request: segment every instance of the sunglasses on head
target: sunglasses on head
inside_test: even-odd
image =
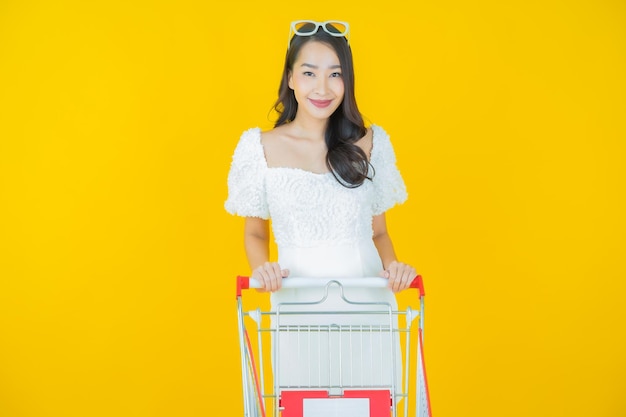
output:
[[[335,20],[330,20],[322,22],[319,22],[311,20],[299,20],[291,22],[288,42],[288,48],[289,48],[292,36],[292,34],[299,36],[311,36],[318,32],[319,28],[321,28],[327,33],[335,37],[344,37],[348,40],[347,36],[349,32],[349,24],[346,22]]]

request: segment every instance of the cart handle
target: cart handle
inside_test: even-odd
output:
[[[324,287],[331,281],[336,281],[345,287],[376,288],[386,288],[388,280],[386,278],[378,277],[340,278],[312,278],[290,277],[282,281],[282,288],[307,288]],[[237,276],[237,297],[241,297],[242,290],[253,288],[261,288],[260,284],[256,279],[245,276]],[[425,296],[423,280],[421,275],[417,275],[412,282],[409,288],[419,289],[420,298]]]

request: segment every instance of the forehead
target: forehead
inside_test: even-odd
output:
[[[311,41],[304,44],[300,50],[295,63],[297,65],[305,63],[321,66],[339,65],[340,63],[338,56],[332,47],[325,43],[317,41]]]

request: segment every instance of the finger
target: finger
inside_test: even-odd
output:
[[[275,289],[275,279],[273,276],[273,267],[271,263],[267,262],[263,264],[262,268],[262,272],[266,285],[266,289],[269,291],[274,291]]]
[[[289,276],[289,271],[290,273],[289,269],[285,269],[281,271],[281,275],[284,279],[285,278]]]
[[[395,292],[398,292],[402,290],[403,285],[403,281],[405,272],[405,268],[404,264],[399,263],[396,274],[396,280],[395,278],[394,288]]]
[[[268,281],[268,277],[264,269],[264,266],[259,266],[255,271],[256,276],[261,285],[261,289],[265,291],[269,291]]]
[[[411,286],[412,282],[416,275],[416,269],[407,264],[406,277],[403,289],[407,289]]]
[[[411,270],[410,270],[408,279],[407,288],[409,288],[413,282],[413,281],[417,275],[417,272],[415,268],[411,267]]]
[[[412,268],[410,266],[406,265],[406,267],[403,273],[402,281],[400,290],[403,290],[409,287],[410,285],[412,272]]]
[[[266,262],[263,266],[265,276],[267,281],[267,285],[268,291],[273,292],[274,290],[274,278],[272,272],[272,267],[270,263]]]
[[[399,292],[402,287],[402,277],[404,266],[404,264],[397,262],[393,262],[390,266],[389,274],[392,278],[393,284],[392,288],[393,292]]]
[[[396,283],[397,281],[396,292],[397,292],[401,291],[406,288],[406,283],[408,279],[409,272],[410,266],[407,266],[409,265],[403,263],[399,263],[398,265],[397,276]]]
[[[278,263],[272,263],[271,266],[271,272],[273,287],[273,291],[279,290],[281,286],[282,276],[282,272]]]
[[[389,264],[387,270],[389,281],[389,286],[394,293],[398,290],[398,264],[395,260]]]

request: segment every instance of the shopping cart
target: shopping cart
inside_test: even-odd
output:
[[[255,279],[239,276],[237,280],[237,304],[242,376],[244,417],[377,417],[402,416],[432,417],[424,360],[423,341],[424,315],[424,289],[422,277],[418,275],[410,286],[420,294],[400,308],[393,303],[373,301],[361,302],[351,298],[352,288],[386,288],[387,280],[383,278],[311,279],[301,278],[287,278],[282,283],[284,289],[316,289],[319,298],[303,302],[285,302],[263,311],[257,304],[251,308],[244,308],[243,290],[260,287]]]

